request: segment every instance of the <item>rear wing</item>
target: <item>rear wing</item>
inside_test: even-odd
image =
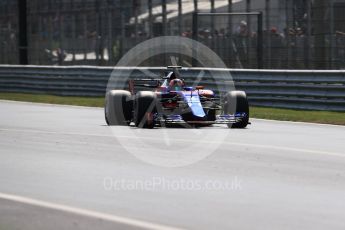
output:
[[[160,86],[161,84],[162,79],[152,79],[146,78],[148,79],[142,78],[138,79],[130,79],[128,82],[128,88],[132,95],[134,95],[138,89],[140,90],[145,88],[154,89]]]
[[[161,85],[163,80],[167,79],[167,74],[172,71],[177,71],[178,73],[178,69],[182,69],[182,66],[167,66],[167,70],[163,70],[161,73],[161,78],[151,78],[145,77],[147,78],[142,78],[130,79],[128,82],[128,88],[132,95],[134,95],[135,94],[137,89],[141,90],[145,88],[148,88],[153,89],[157,88]]]

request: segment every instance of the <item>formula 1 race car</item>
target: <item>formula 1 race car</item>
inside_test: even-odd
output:
[[[214,91],[206,89],[202,86],[190,87],[186,86],[185,81],[180,78],[176,68],[182,67],[168,67],[168,69],[160,79],[139,79],[129,80],[128,85],[128,90],[111,90],[106,93],[105,104],[105,119],[108,125],[130,125],[133,121],[135,126],[141,128],[152,128],[156,126],[167,126],[176,124],[188,127],[193,126],[202,126],[216,124],[227,124],[229,128],[245,128],[249,122],[249,107],[246,93],[242,91],[232,91],[228,92],[222,97],[217,97]],[[135,92],[135,86],[151,88],[155,89],[152,91],[141,91]]]

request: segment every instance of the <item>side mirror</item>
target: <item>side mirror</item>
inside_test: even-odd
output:
[[[196,90],[203,90],[204,88],[204,86],[196,86]]]

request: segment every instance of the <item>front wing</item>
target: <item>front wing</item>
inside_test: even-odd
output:
[[[216,124],[232,124],[240,122],[248,116],[248,114],[244,113],[235,113],[237,114],[227,115],[217,115],[215,120],[211,121],[204,121],[200,120],[192,121],[184,121],[181,115],[170,115],[165,117],[161,116],[158,116],[154,118],[155,123],[159,124],[157,125],[164,124],[203,124],[207,125]]]

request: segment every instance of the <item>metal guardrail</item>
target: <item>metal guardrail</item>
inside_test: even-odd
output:
[[[271,107],[318,110],[345,111],[345,71],[301,71],[279,70],[249,70],[227,69],[187,68],[179,71],[186,81],[192,83],[199,74],[203,71],[202,85],[215,89],[217,84],[221,84],[225,77],[230,72],[233,79],[224,79],[229,82],[234,82],[236,89],[246,91],[251,105],[267,106]],[[0,65],[0,91],[5,92],[19,92],[77,96],[104,96],[110,76],[114,79],[118,79],[123,83],[128,79],[123,76],[137,77],[158,76],[167,68],[146,68],[142,67],[128,68],[118,68],[113,72],[114,68],[107,67],[74,66],[70,67],[48,66],[26,66]],[[109,85],[115,88],[119,85],[112,85],[112,80]]]

